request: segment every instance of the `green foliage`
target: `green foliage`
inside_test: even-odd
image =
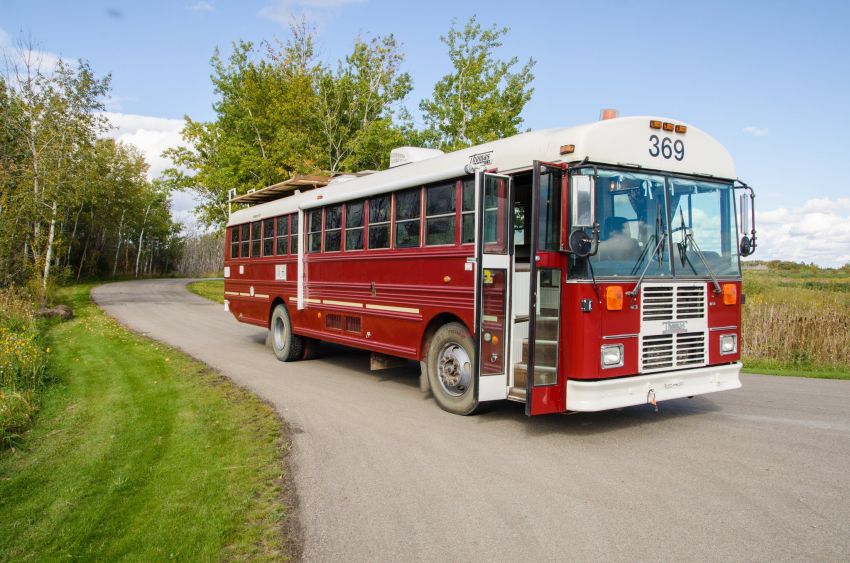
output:
[[[154,252],[161,261],[169,256],[166,248],[173,245],[174,226],[170,219],[167,194],[146,180],[147,166],[139,151],[101,138],[108,128],[102,113],[104,99],[110,88],[110,77],[98,78],[85,60],[72,65],[60,59],[53,68],[43,68],[38,53],[31,46],[19,45],[17,50],[4,53],[7,60],[6,74],[0,78],[0,185],[0,285],[35,283],[43,302],[52,283],[87,275],[134,271],[139,257],[152,258]],[[156,269],[153,260],[143,261],[146,270]],[[139,236],[144,230],[149,238]]]
[[[28,295],[20,290],[10,289],[0,289],[0,450],[18,443],[23,432],[27,430],[38,407],[39,396],[48,381],[47,360],[49,350],[45,344],[43,333],[43,323],[36,322]]]
[[[744,270],[744,290],[747,300],[742,309],[744,365],[747,369],[772,373],[850,379],[850,349],[847,345],[850,340],[850,276],[840,269],[821,269],[816,266],[775,261],[768,263],[769,270]]]
[[[484,30],[474,16],[459,31],[454,20],[450,31],[440,39],[447,47],[453,70],[437,82],[431,99],[424,100],[419,104],[426,124],[425,137],[434,145],[444,150],[455,150],[517,134],[522,126],[521,112],[534,93],[530,84],[533,79],[532,69],[536,62],[531,59],[516,72],[511,72],[518,62],[516,56],[504,61],[496,58],[495,51],[502,46],[502,39],[510,30],[493,26]]]
[[[195,294],[217,303],[224,304],[224,284],[223,280],[206,280],[202,281],[193,282],[187,285],[187,289]]]
[[[54,326],[48,335],[57,348],[51,354],[51,369],[59,374],[60,382],[49,389],[36,423],[18,448],[0,453],[0,560],[54,560],[72,558],[114,560],[282,560],[289,554],[285,532],[289,520],[282,459],[288,447],[281,434],[281,424],[272,408],[181,353],[128,332],[98,310],[88,298],[90,286],[76,286],[58,293],[78,314],[74,320]]]

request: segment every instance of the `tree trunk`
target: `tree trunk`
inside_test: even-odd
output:
[[[121,219],[119,225],[118,234],[118,238],[115,255],[112,275],[113,279],[116,276],[118,264],[118,260],[120,255],[120,252],[122,237],[123,221],[126,210],[122,210],[122,214]]]
[[[52,206],[51,220],[48,233],[48,238],[45,256],[45,261],[42,282],[42,302],[45,302],[47,297],[46,293],[48,281],[50,273],[54,240],[57,209],[57,201],[54,199]]]
[[[143,220],[143,224],[140,232],[135,267],[135,277],[138,277],[139,273],[139,262],[142,251],[144,233],[146,225],[146,220],[151,206],[153,202],[148,204]]]

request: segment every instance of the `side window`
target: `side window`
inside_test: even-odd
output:
[[[308,252],[313,253],[321,251],[321,247],[322,209],[312,211],[308,213]]]
[[[363,250],[363,237],[364,201],[359,202],[347,204],[346,209],[345,232],[345,250]]]
[[[294,255],[298,254],[299,226],[299,217],[298,213],[293,213],[295,214],[290,215],[290,253]]]
[[[285,255],[288,251],[288,234],[289,216],[282,216],[277,218],[276,233],[276,255]]]
[[[263,239],[262,243],[263,249],[263,256],[270,256],[274,254],[275,219],[267,219],[263,221]]]
[[[473,177],[462,181],[462,228],[461,243],[470,243],[474,242],[475,236],[474,228],[475,190],[475,181]]]
[[[417,188],[396,193],[395,248],[415,247],[419,246],[419,240],[421,217],[421,189]]]
[[[341,247],[341,234],[342,212],[342,205],[325,207],[325,235],[324,252],[330,252],[339,251]]]
[[[369,238],[368,243],[370,249],[390,248],[390,195],[385,195],[370,198],[369,203],[369,217],[368,234]]]
[[[425,245],[447,245],[455,243],[456,208],[456,182],[426,187],[426,226]]]
[[[246,224],[241,225],[241,236],[240,240],[241,247],[240,258],[249,258],[250,240],[250,224],[246,223]]]
[[[261,227],[261,221],[256,221],[251,224],[251,257],[256,257],[260,256]]]
[[[230,243],[230,259],[239,258],[239,228],[235,226],[230,229],[231,238]]]

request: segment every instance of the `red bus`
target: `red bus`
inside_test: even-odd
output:
[[[524,402],[526,415],[611,409],[740,388],[741,280],[739,257],[755,251],[753,191],[737,179],[732,158],[722,145],[699,129],[669,118],[626,116],[574,127],[534,131],[447,154],[425,149],[394,150],[389,170],[330,180],[330,184],[232,212],[227,228],[225,256],[225,307],[240,321],[268,328],[272,350],[281,361],[299,360],[316,341],[328,341],[422,363],[421,385],[449,413],[470,414],[486,401],[505,400]]]

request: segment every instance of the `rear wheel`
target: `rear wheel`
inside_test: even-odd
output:
[[[475,395],[475,361],[474,342],[466,328],[459,323],[449,323],[439,328],[432,338],[428,348],[427,361],[430,389],[440,407],[449,412],[462,415],[472,414],[479,405]]]
[[[273,312],[270,324],[271,340],[271,344],[276,357],[281,361],[287,362],[301,359],[304,349],[304,339],[292,333],[292,324],[287,310],[284,305],[280,304],[275,307]]]

